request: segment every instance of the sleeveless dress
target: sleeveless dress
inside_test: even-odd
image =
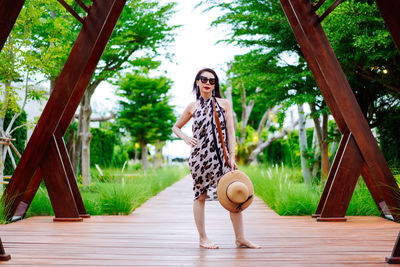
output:
[[[220,140],[215,122],[212,100],[215,101],[216,110],[218,115],[222,130],[229,161],[229,153],[227,143],[227,132],[225,114],[225,110],[221,108],[215,98],[211,97],[206,100],[200,97],[198,106],[193,114],[193,123],[192,127],[193,137],[197,139],[197,144],[191,148],[190,156],[188,161],[193,181],[194,200],[198,199],[203,194],[207,192],[206,200],[218,200],[217,195],[217,184],[222,175],[230,171],[230,170],[225,161],[222,145]]]

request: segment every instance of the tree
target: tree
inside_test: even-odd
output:
[[[124,98],[120,102],[120,111],[118,117],[120,125],[124,128],[141,144],[142,166],[145,170],[148,166],[147,155],[147,144],[153,144],[171,139],[171,129],[176,118],[173,112],[173,107],[168,104],[169,97],[167,93],[171,87],[172,82],[168,79],[164,77],[155,78],[151,78],[138,74],[128,74],[121,80],[118,91],[118,95]]]
[[[92,95],[99,84],[104,81],[110,81],[118,77],[118,74],[125,69],[133,68],[146,70],[156,68],[160,63],[152,59],[158,55],[160,48],[166,48],[174,39],[174,35],[173,30],[178,26],[171,26],[168,22],[172,15],[175,13],[174,8],[176,3],[172,2],[165,4],[161,4],[157,1],[153,0],[128,0],[107,46],[97,67],[93,77],[81,101],[79,115],[78,135],[74,158],[77,159],[81,158],[81,168],[84,184],[90,183],[90,143],[91,139],[90,128],[90,117],[92,113],[90,103]],[[78,166],[74,165],[77,171]],[[137,55],[140,51],[141,55]]]

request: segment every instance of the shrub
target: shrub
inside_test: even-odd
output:
[[[116,139],[116,134],[111,130],[99,128],[91,128],[90,130],[93,137],[91,141],[90,148],[90,158],[91,166],[95,166],[97,163],[99,166],[106,167],[110,166],[113,158],[114,146]]]

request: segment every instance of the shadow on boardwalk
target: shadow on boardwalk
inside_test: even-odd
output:
[[[252,205],[244,212],[245,230],[248,238],[264,248],[255,250],[234,247],[234,236],[228,213],[216,202],[206,202],[206,229],[211,240],[220,245],[221,249],[215,250],[200,249],[192,213],[192,189],[191,178],[187,176],[148,201],[129,216],[94,216],[79,223],[52,222],[52,217],[33,217],[12,224],[0,226],[0,234],[7,253],[11,254],[12,260],[0,264],[4,266],[159,266],[333,266],[360,266],[385,266],[384,258],[391,253],[400,225],[377,217],[349,217],[348,222],[318,223],[309,217],[289,217],[279,216],[269,209],[260,199],[256,198]]]

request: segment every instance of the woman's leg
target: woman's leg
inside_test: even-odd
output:
[[[236,213],[234,213],[230,212],[230,216],[234,230],[236,238],[236,245],[239,247],[257,248],[261,248],[261,247],[251,242],[244,237],[243,223],[242,212]]]
[[[215,249],[220,248],[209,240],[206,234],[205,229],[205,215],[204,217],[205,211],[205,204],[206,194],[204,194],[194,201],[193,205],[193,209],[194,217],[197,229],[199,233],[200,245],[200,247],[212,249]]]

